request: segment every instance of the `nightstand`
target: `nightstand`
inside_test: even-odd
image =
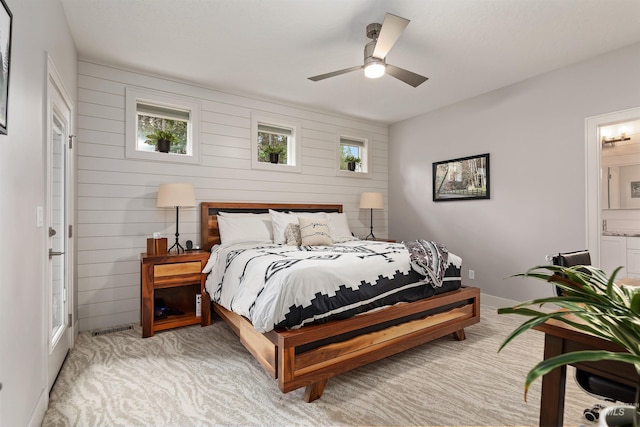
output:
[[[154,332],[199,323],[203,326],[210,325],[210,299],[205,289],[205,283],[206,275],[201,273],[209,259],[209,251],[190,251],[180,254],[149,255],[143,252],[140,257],[141,263],[141,314],[142,334],[143,338],[153,336]],[[199,294],[201,300],[200,309],[201,313],[196,313],[196,299]],[[163,311],[159,306],[156,314],[156,301],[162,301]]]

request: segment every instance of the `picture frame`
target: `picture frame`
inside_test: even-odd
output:
[[[490,199],[490,155],[488,153],[443,161],[434,162],[432,168],[432,193],[434,202],[451,201]]]
[[[12,23],[12,14],[5,1],[1,0],[2,6],[0,9],[0,94],[0,134],[7,135],[8,107],[9,84],[10,68]]]
[[[629,184],[631,184],[631,198],[640,198],[640,181],[633,181]]]

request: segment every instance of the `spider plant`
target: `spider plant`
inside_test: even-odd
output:
[[[531,300],[512,307],[498,309],[498,314],[515,314],[530,317],[508,336],[500,347],[499,351],[520,334],[551,319],[559,321],[567,325],[610,341],[626,349],[628,353],[619,353],[602,350],[598,351],[578,351],[564,354],[544,360],[532,368],[527,375],[525,385],[525,400],[530,386],[536,379],[561,366],[578,362],[609,360],[633,364],[640,375],[640,288],[616,285],[614,281],[619,268],[608,278],[602,270],[589,266],[564,267],[552,265],[536,266],[525,273],[516,274],[515,277],[531,277],[555,284],[562,290],[563,295]],[[546,313],[535,308],[547,304],[554,304],[561,309]],[[636,402],[636,418],[639,409]]]

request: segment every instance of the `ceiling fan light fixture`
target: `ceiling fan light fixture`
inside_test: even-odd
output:
[[[375,61],[367,64],[364,68],[364,73],[366,77],[371,78],[379,78],[385,74],[385,67],[384,63]]]
[[[387,74],[415,88],[426,81],[428,78],[396,66],[390,64],[386,64],[386,59],[387,55],[410,21],[395,15],[387,13],[382,24],[376,23],[369,24],[366,28],[366,36],[372,40],[365,45],[364,50],[364,64],[360,66],[356,66],[310,77],[308,79],[315,82],[358,70],[364,69],[365,77],[373,79]]]

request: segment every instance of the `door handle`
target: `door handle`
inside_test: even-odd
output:
[[[64,252],[57,252],[52,250],[52,248],[49,248],[49,253],[48,251],[49,257],[49,259],[52,259],[53,256],[59,256],[64,254]]]

